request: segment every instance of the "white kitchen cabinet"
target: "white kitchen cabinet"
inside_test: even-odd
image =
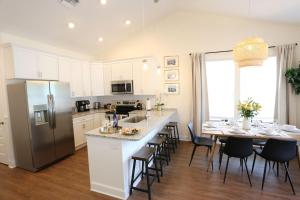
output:
[[[143,65],[142,60],[136,60],[132,62],[133,64],[133,74],[134,94],[137,95],[155,95],[155,94],[157,87],[157,83],[159,82],[159,78],[157,73],[156,72],[156,67],[153,61],[149,59],[147,59],[147,69],[144,69]]]
[[[104,91],[104,95],[111,95],[111,78],[112,74],[111,65],[109,64],[103,64],[103,77]]]
[[[98,113],[94,114],[94,129],[97,128],[101,127],[103,123],[105,120],[105,113]]]
[[[112,81],[127,80],[132,80],[132,62],[116,62],[118,63],[113,63],[111,64],[112,76]]]
[[[81,62],[79,61],[73,60],[71,63],[71,80],[70,84],[71,86],[71,95],[73,98],[78,97],[83,97],[83,78]]]
[[[15,45],[8,45],[4,47],[4,61],[7,73],[6,74],[6,79],[19,79],[40,80],[58,80],[58,59],[56,55],[50,54],[27,48],[22,47]]]
[[[82,68],[82,75],[83,91],[83,95],[84,97],[89,96],[91,96],[91,73],[90,66],[88,62],[83,62],[81,66]]]
[[[66,58],[62,57],[60,57],[59,60],[59,81],[69,83],[71,82],[71,59]]]
[[[94,121],[93,116],[88,116],[86,117],[82,117],[73,119],[73,123],[74,137],[75,148],[78,149],[86,145],[86,141],[85,132],[92,130],[94,128],[93,123],[94,125]]]
[[[58,57],[55,55],[39,52],[38,53],[38,67],[40,75],[40,78],[43,80],[59,80],[59,68]]]
[[[103,65],[100,63],[93,63],[90,65],[91,75],[91,95],[94,96],[103,96],[105,94],[104,89],[103,69]]]

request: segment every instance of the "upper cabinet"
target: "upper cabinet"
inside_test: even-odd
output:
[[[91,73],[90,72],[91,78],[91,95],[94,96],[103,96],[105,94],[104,91],[104,86],[103,71],[103,67],[102,63],[93,63],[90,65],[90,69]]]
[[[111,66],[112,81],[127,80],[132,80],[132,62],[115,62],[117,63],[112,63]]]
[[[91,70],[90,66],[88,62],[82,62],[81,65],[82,74],[83,90],[83,96],[89,96],[93,95],[91,93]]]
[[[111,88],[112,74],[112,70],[111,65],[106,63],[107,64],[103,64],[103,79],[104,91],[104,95],[111,95]]]
[[[8,45],[4,47],[4,63],[7,71],[6,76],[7,79],[20,79],[41,80],[58,80],[58,58],[56,55],[44,53],[39,51],[21,47],[16,45]]]

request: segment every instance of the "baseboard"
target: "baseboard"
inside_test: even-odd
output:
[[[115,198],[122,199],[126,199],[129,197],[125,197],[125,192],[121,189],[113,187],[99,183],[93,182],[91,184],[91,191],[98,192],[96,193],[101,193]]]

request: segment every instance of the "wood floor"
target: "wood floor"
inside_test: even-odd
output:
[[[296,162],[293,162],[290,167],[292,177],[297,195],[293,195],[289,184],[284,182],[283,170],[277,179],[273,170],[269,170],[266,180],[264,192],[260,190],[262,177],[263,160],[258,160],[252,179],[253,187],[250,189],[246,173],[242,173],[239,165],[239,161],[233,159],[230,164],[226,184],[223,184],[223,176],[224,168],[219,172],[217,168],[217,158],[215,158],[215,170],[212,172],[206,172],[206,166],[207,160],[204,149],[199,148],[196,153],[191,167],[188,167],[188,163],[192,149],[192,144],[189,142],[181,142],[181,143],[169,166],[166,167],[164,177],[161,178],[161,183],[155,182],[152,186],[152,199],[177,200],[182,200],[187,199],[192,200],[206,199],[204,200],[217,199],[229,200],[236,199],[268,199],[272,200],[281,199],[300,199],[300,170]],[[33,173],[20,169],[10,169],[4,165],[0,165],[0,200],[60,200],[86,200],[103,200],[108,200],[113,198],[89,191],[89,179],[87,161],[87,149],[82,149],[72,156],[48,168],[37,173]],[[134,191],[132,196],[128,199],[133,200],[138,200],[147,199],[147,195],[138,191]],[[252,158],[248,164],[250,169]],[[225,166],[225,158],[222,166]]]

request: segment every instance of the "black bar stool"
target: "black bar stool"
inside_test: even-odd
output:
[[[166,142],[166,138],[164,137],[158,136],[154,136],[148,143],[149,147],[154,147],[156,150],[155,154],[156,160],[159,160],[160,167],[159,168],[160,173],[161,171],[161,176],[163,176],[163,162],[166,162],[168,165],[168,158],[166,154],[165,155],[164,144]]]
[[[171,161],[170,149],[171,149],[170,143],[169,140],[170,134],[167,132],[159,132],[156,134],[160,137],[164,138],[164,153],[166,156],[168,161],[167,164],[168,166],[168,162]]]
[[[164,128],[160,131],[159,131],[158,135],[161,135],[159,136],[163,135],[167,137],[168,147],[173,150],[173,153],[175,153],[176,144],[174,139],[173,138],[173,133],[172,129]]]
[[[172,128],[174,132],[174,136],[176,140],[176,142],[180,143],[179,137],[178,124],[177,122],[170,122],[165,126],[168,128]]]
[[[132,156],[133,162],[132,175],[131,180],[130,191],[130,195],[132,195],[132,191],[135,190],[148,193],[148,199],[151,200],[151,191],[150,187],[153,183],[155,179],[155,177],[157,178],[158,182],[160,182],[159,173],[157,166],[155,154],[155,148],[151,147],[142,147],[139,151]],[[147,189],[140,188],[136,187],[133,186],[134,183],[141,175],[143,179],[143,175],[145,175],[147,179]],[[142,161],[142,166],[143,166],[141,171],[135,178],[135,173],[136,161]],[[153,160],[154,166],[154,168],[150,168],[149,165],[152,160]],[[153,169],[154,170],[156,174],[151,174],[149,173],[149,169]],[[150,176],[152,176],[154,177],[152,181],[150,183]],[[145,174],[144,171],[144,165],[145,167]]]

